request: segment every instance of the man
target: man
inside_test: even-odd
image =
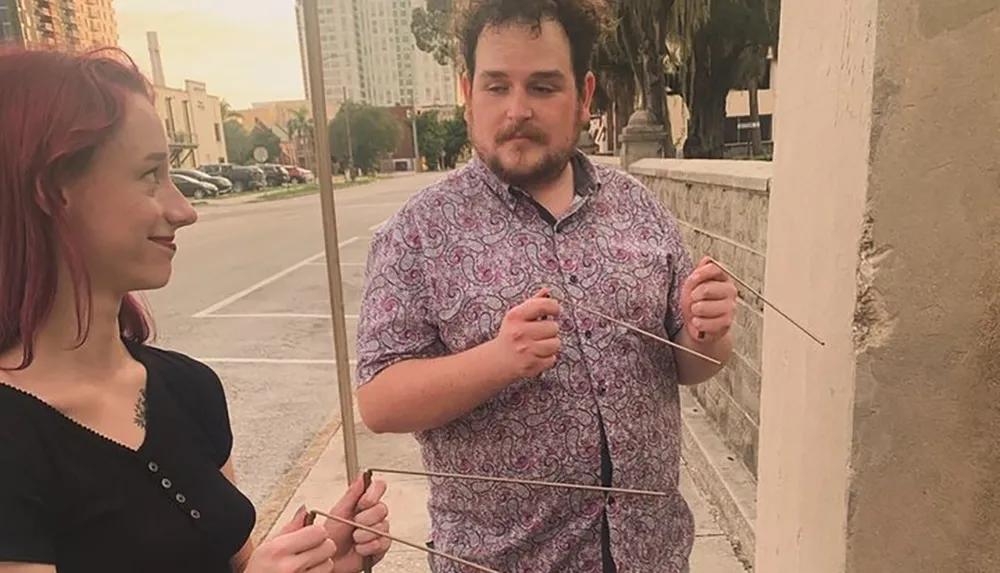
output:
[[[721,270],[705,261],[694,271],[674,218],[636,180],[619,171],[597,166],[574,149],[581,126],[587,121],[596,78],[586,69],[600,28],[600,0],[485,0],[473,4],[462,23],[467,121],[476,156],[470,164],[414,196],[372,239],[358,334],[358,403],[363,420],[375,432],[416,433],[428,470],[659,491],[660,497],[433,478],[429,503],[434,547],[504,572],[571,573],[679,573],[686,570],[693,539],[693,516],[678,491],[680,436],[678,384],[699,384],[719,371],[717,365],[637,333],[587,311],[592,309],[724,362],[729,358],[736,289]],[[454,563],[434,557],[435,573],[461,571]]]

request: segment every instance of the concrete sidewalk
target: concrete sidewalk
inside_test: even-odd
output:
[[[745,568],[735,556],[730,543],[717,524],[703,495],[695,489],[686,470],[682,468],[681,491],[694,512],[697,536],[691,560],[691,573],[745,573]],[[342,432],[338,431],[329,442],[321,456],[290,499],[266,537],[269,537],[291,518],[297,508],[302,504],[324,510],[333,505],[343,492],[346,485]],[[428,488],[424,477],[380,475],[389,488],[384,499],[390,508],[390,524],[392,535],[421,545],[430,533],[426,507]],[[423,468],[418,445],[409,435],[373,435],[359,421],[357,425],[359,458],[362,467]],[[426,553],[395,542],[387,557],[374,568],[379,573],[429,573]]]

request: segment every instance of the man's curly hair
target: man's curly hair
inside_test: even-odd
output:
[[[553,20],[561,25],[569,39],[572,64],[578,92],[583,90],[585,76],[590,67],[595,47],[609,27],[610,18],[607,0],[463,0],[456,2],[454,28],[461,59],[471,79],[475,73],[475,59],[478,42],[483,31],[488,28],[512,25],[526,27],[536,34],[540,34],[542,21]]]

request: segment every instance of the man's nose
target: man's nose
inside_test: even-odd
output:
[[[519,122],[533,118],[533,110],[531,106],[531,102],[525,90],[521,88],[512,89],[508,102],[507,117],[514,122]]]

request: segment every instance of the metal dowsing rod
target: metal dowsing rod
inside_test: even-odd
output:
[[[668,493],[646,490],[609,487],[523,479],[465,474],[382,468],[370,468],[367,472],[390,474],[461,479],[477,481],[484,481],[528,485],[547,487],[595,491],[606,493],[613,493],[665,497],[670,497]]]
[[[326,261],[334,340],[335,359],[340,402],[341,428],[343,435],[347,480],[349,485],[359,475],[359,465],[354,417],[352,384],[347,343],[344,297],[342,283],[339,246],[328,134],[328,126],[318,11],[318,0],[303,0],[302,4],[309,83],[309,96],[315,128],[314,142],[321,201],[321,212],[324,232]],[[363,564],[365,573],[370,573],[373,567],[372,558],[365,558]]]

